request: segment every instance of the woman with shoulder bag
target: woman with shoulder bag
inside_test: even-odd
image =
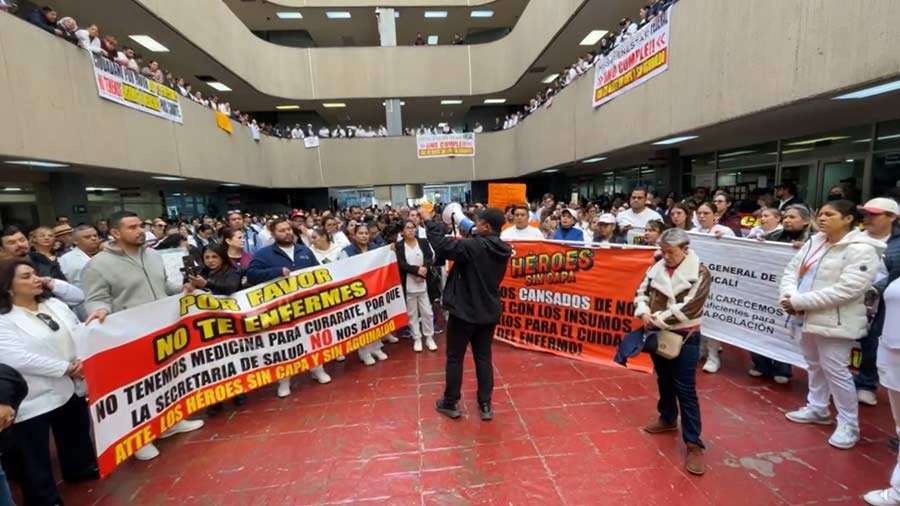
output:
[[[422,337],[425,336],[425,346],[431,351],[437,351],[437,346],[434,340],[433,310],[428,288],[428,279],[431,275],[431,269],[434,263],[434,252],[426,239],[417,238],[417,225],[411,220],[407,220],[403,226],[403,240],[395,246],[401,278],[401,285],[404,289],[409,320],[409,327],[412,333],[414,351],[419,352],[423,350]]]
[[[662,233],[658,240],[662,258],[648,270],[636,294],[635,303],[635,316],[641,319],[645,331],[658,331],[659,350],[651,355],[655,367],[660,398],[658,404],[659,418],[642,429],[652,434],[678,430],[678,416],[680,411],[683,438],[687,446],[686,469],[690,474],[701,475],[705,472],[703,457],[704,445],[700,438],[701,428],[700,406],[696,388],[696,369],[700,352],[700,328],[704,305],[709,294],[711,279],[709,272],[689,246],[688,232],[674,227]],[[662,349],[665,342],[667,349]]]
[[[833,423],[829,410],[830,397],[834,400],[838,412],[836,429],[828,441],[832,446],[842,449],[852,448],[859,440],[858,403],[855,385],[848,365],[854,341],[866,335],[868,322],[864,299],[877,271],[886,244],[854,228],[858,218],[857,205],[845,199],[824,203],[817,215],[819,233],[806,242],[786,268],[781,283],[781,305],[790,316],[789,323],[801,334],[800,346],[807,365],[809,389],[806,406],[785,414],[787,419],[796,423],[829,425]]]

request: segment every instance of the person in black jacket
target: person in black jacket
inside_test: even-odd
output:
[[[0,454],[2,454],[7,445],[8,434],[5,430],[13,425],[18,409],[28,392],[27,382],[20,373],[8,365],[0,364]],[[14,504],[4,471],[0,466],[0,505],[9,505]]]
[[[56,10],[49,6],[45,6],[38,9],[34,9],[27,15],[26,20],[30,23],[54,35],[62,36],[63,32],[56,25],[58,18],[58,14]]]
[[[461,396],[463,361],[467,346],[471,343],[476,366],[479,412],[482,420],[492,420],[491,397],[493,386],[493,371],[491,349],[495,327],[499,319],[501,308],[499,286],[505,274],[512,248],[499,239],[499,234],[506,221],[503,212],[495,208],[488,208],[478,214],[476,225],[458,212],[454,219],[465,230],[476,229],[476,235],[472,238],[456,240],[446,237],[443,225],[430,220],[434,211],[422,207],[422,216],[426,221],[427,237],[436,253],[453,262],[443,295],[443,304],[450,314],[446,330],[447,344],[446,386],[443,398],[436,401],[436,411],[451,418],[460,418],[458,403]]]
[[[198,276],[186,276],[192,285],[198,288],[207,290],[214,295],[228,296],[240,290],[241,286],[242,276],[228,257],[227,248],[224,244],[217,244],[205,249],[203,253],[203,261],[204,265]],[[222,411],[222,403],[218,403],[208,408],[207,414],[212,417]],[[234,400],[236,405],[242,406],[246,399],[246,394],[238,394]]]

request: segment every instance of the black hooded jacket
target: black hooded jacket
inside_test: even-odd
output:
[[[501,309],[499,286],[506,272],[508,260],[513,250],[495,234],[479,235],[464,239],[455,239],[446,237],[443,225],[429,220],[426,225],[428,239],[437,256],[441,256],[453,262],[443,294],[443,306],[454,316],[472,324],[491,325],[498,323]]]
[[[21,403],[27,395],[28,389],[26,381],[18,371],[8,365],[0,364],[0,405],[6,405],[11,407],[17,411]],[[0,452],[1,454],[8,443],[8,437],[6,432],[0,432]]]

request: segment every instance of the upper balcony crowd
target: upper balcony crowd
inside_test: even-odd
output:
[[[182,78],[163,68],[157,59],[147,60],[132,47],[121,45],[113,35],[103,35],[98,25],[90,24],[82,28],[73,17],[63,16],[51,6],[44,6],[27,12],[18,12],[25,20],[45,31],[68,41],[92,53],[101,55],[131,70],[172,89],[185,98],[226,115],[250,129],[255,139],[260,135],[284,139],[302,139],[306,137],[335,138],[355,138],[388,137],[388,129],[383,125],[363,125],[289,124],[261,121],[251,114],[232,107],[230,102],[214,94],[205,94]],[[525,105],[510,113],[496,116],[493,125],[484,125],[479,122],[451,125],[444,123],[403,128],[403,135],[407,136],[469,132],[479,133],[513,128],[542,106],[551,107],[554,96],[585,74],[606,56],[674,2],[674,0],[653,0],[650,4],[641,7],[635,22],[629,16],[622,19],[617,30],[609,32],[598,41],[596,49],[588,52],[572,64],[561,69],[545,89],[541,90]],[[17,12],[17,6],[9,0],[0,0],[0,11]],[[454,38],[454,45],[464,43],[461,38]]]

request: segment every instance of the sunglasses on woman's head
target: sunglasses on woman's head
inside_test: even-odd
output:
[[[60,327],[59,323],[54,320],[50,315],[43,313],[37,313],[35,316],[41,321],[45,324],[53,331],[59,331]]]

